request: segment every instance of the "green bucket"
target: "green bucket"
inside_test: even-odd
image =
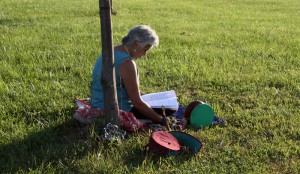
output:
[[[207,126],[211,125],[213,121],[214,117],[214,113],[212,108],[207,104],[203,103],[198,105],[192,110],[190,118],[190,122],[193,127],[197,129],[200,129]]]

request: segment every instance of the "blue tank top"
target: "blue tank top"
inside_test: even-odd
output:
[[[131,60],[131,57],[127,54],[121,51],[114,50],[114,55],[115,72],[116,82],[116,86],[117,94],[119,109],[122,110],[129,112],[131,108],[132,103],[131,105],[130,99],[126,90],[122,83],[122,81],[119,74],[119,69],[122,62],[126,60]],[[104,101],[103,90],[101,82],[102,62],[102,55],[100,55],[100,56],[96,62],[92,73],[91,88],[91,105],[93,109],[97,108],[101,108],[104,109]]]

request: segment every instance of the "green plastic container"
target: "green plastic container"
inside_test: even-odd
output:
[[[190,122],[193,127],[197,129],[200,129],[204,127],[208,126],[212,124],[214,118],[214,114],[213,110],[209,105],[204,103],[205,104],[200,104],[198,105],[192,110],[190,118]]]

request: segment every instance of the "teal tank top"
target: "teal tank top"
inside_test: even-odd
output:
[[[114,54],[115,73],[116,81],[116,86],[117,94],[119,109],[122,110],[129,112],[132,106],[130,99],[126,90],[123,84],[122,83],[119,73],[119,69],[122,62],[126,60],[131,60],[131,57],[127,54],[121,51],[116,51],[115,49]],[[91,88],[91,105],[93,109],[98,108],[104,109],[104,101],[103,90],[101,82],[102,62],[102,55],[100,55],[100,56],[96,62],[92,73]]]

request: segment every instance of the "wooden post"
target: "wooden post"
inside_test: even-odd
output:
[[[105,121],[105,125],[109,123],[119,126],[120,122],[118,114],[119,114],[118,103],[116,89],[115,71],[114,62],[112,31],[111,12],[111,6],[112,0],[99,0],[100,14],[101,31],[102,51],[102,71],[101,82],[103,87],[104,101]]]

